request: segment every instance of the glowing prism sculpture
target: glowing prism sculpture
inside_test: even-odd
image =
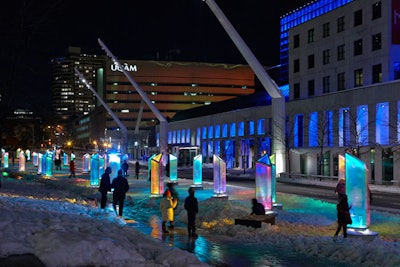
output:
[[[93,186],[98,186],[99,184],[99,178],[100,168],[99,155],[97,154],[93,154],[90,158],[91,171],[90,172],[90,185]]]
[[[155,154],[152,155],[152,156],[148,158],[148,175],[150,181],[151,178],[151,163],[152,159],[157,155]]]
[[[275,155],[270,155],[269,158],[271,165],[272,169],[271,178],[271,191],[272,203],[276,203],[276,161],[275,163],[276,158]]]
[[[112,174],[110,175],[111,181],[116,177],[117,177],[118,170],[122,169],[121,168],[121,161],[120,157],[116,154],[109,154],[108,157],[108,165],[111,169],[112,170]]]
[[[163,155],[161,153],[156,155],[151,159],[151,186],[150,190],[151,196],[162,196],[162,195],[164,191],[164,186],[162,174],[162,168],[163,166],[162,161],[162,157]]]
[[[224,160],[218,156],[214,154],[213,157],[213,172],[214,192],[214,197],[225,197],[227,196],[226,191],[226,164]]]
[[[31,153],[29,149],[26,149],[25,153],[26,157],[26,160],[29,161],[31,160]]]
[[[345,169],[345,157],[342,155],[338,155],[338,163],[339,167],[338,172],[338,182],[340,179],[344,179],[346,178]]]
[[[42,171],[42,174],[44,169],[44,176],[47,177],[51,177],[52,175],[52,169],[53,157],[53,153],[51,152],[47,152],[45,155],[44,159],[45,167]]]
[[[104,155],[99,155],[99,175],[98,179],[101,179],[101,175],[104,173],[106,166],[106,161]]]
[[[3,155],[3,166],[4,168],[8,168],[9,166],[9,154],[8,152],[4,152]]]
[[[255,184],[256,184],[255,188],[256,198],[259,203],[263,204],[266,210],[272,210],[272,167],[268,153],[266,155],[260,158],[256,163],[256,179]]]
[[[63,157],[64,161],[64,163],[62,163],[66,166],[69,166],[69,159],[68,154],[64,153]]]
[[[21,152],[19,156],[19,171],[24,172],[25,170],[26,160],[25,156],[23,152]]]
[[[32,158],[33,166],[38,166],[38,153],[34,152],[32,154]]]
[[[348,228],[366,229],[370,226],[370,214],[368,186],[368,171],[364,163],[359,159],[349,154],[345,154],[345,159],[346,193],[348,196],[348,202],[351,207],[350,212],[353,223],[347,227],[350,227]]]
[[[37,156],[38,160],[38,169],[37,174],[41,174],[42,172],[43,163],[42,165],[43,159],[43,154],[39,153],[38,154],[38,158]]]
[[[202,154],[199,154],[193,158],[193,186],[196,187],[201,187],[202,185]]]
[[[177,181],[178,183],[177,168],[177,157],[171,154],[169,154],[169,176],[170,182],[176,183]]]
[[[82,157],[82,173],[87,173],[89,172],[90,156],[90,155],[86,153]]]

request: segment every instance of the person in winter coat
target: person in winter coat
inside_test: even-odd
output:
[[[345,180],[344,178],[340,178],[340,179],[337,185],[336,184],[335,192],[338,196],[339,202],[341,197],[342,196],[346,194],[345,185]]]
[[[126,176],[124,177],[129,176],[128,173],[129,166],[126,160],[122,163],[121,168],[123,171],[123,175]]]
[[[196,228],[195,224],[196,216],[198,212],[198,202],[196,197],[195,196],[195,191],[192,187],[188,189],[189,196],[187,196],[185,200],[184,207],[187,212],[188,224],[188,236],[191,237],[196,237]]]
[[[113,207],[116,213],[117,213],[116,205],[118,204],[119,206],[118,214],[121,218],[122,217],[124,205],[124,201],[126,196],[126,194],[129,189],[129,185],[127,179],[123,176],[123,172],[122,170],[118,170],[118,176],[112,181],[111,188],[114,188],[113,195]]]
[[[75,177],[75,166],[74,159],[72,159],[71,161],[70,159],[70,164],[69,168],[70,172],[70,176],[68,177],[72,178],[70,177]]]
[[[135,169],[136,179],[139,179],[139,175],[140,167],[139,161],[136,161],[135,165]]]
[[[265,209],[264,205],[258,202],[256,198],[253,198],[252,201],[252,210],[251,215],[265,215]]]
[[[334,241],[336,241],[339,233],[342,228],[343,228],[343,238],[347,238],[347,226],[348,224],[352,224],[352,220],[349,212],[351,208],[348,203],[348,198],[346,194],[345,194],[340,197],[340,201],[337,205],[337,218],[338,226],[333,238]]]
[[[103,173],[100,181],[99,192],[101,192],[101,207],[103,210],[106,206],[107,200],[107,192],[111,190],[110,179],[110,174],[112,173],[112,169],[109,167],[108,166],[105,170],[105,172]]]
[[[174,205],[173,198],[169,189],[168,189],[163,193],[163,198],[160,202],[160,204],[159,208],[161,213],[162,221],[162,229],[163,233],[170,233],[167,229],[167,222],[171,223],[170,224],[169,228],[173,229],[174,227],[174,209],[176,205]]]

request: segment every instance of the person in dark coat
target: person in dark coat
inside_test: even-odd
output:
[[[253,198],[252,201],[252,210],[251,215],[265,215],[265,209],[264,205],[258,202],[256,198]]]
[[[189,196],[187,196],[185,200],[184,207],[187,212],[188,224],[188,236],[191,237],[196,237],[196,228],[195,224],[196,216],[198,212],[198,202],[196,197],[195,196],[195,191],[192,187],[188,189]]]
[[[351,208],[348,203],[348,198],[346,194],[342,195],[337,206],[337,218],[338,226],[333,238],[334,241],[336,241],[339,233],[342,228],[343,228],[343,239],[347,238],[347,226],[348,224],[352,224],[352,220],[349,212]]]
[[[68,177],[72,178],[70,177],[75,177],[75,166],[74,159],[71,159],[70,162],[69,171],[70,169],[70,176]]]
[[[135,166],[135,170],[136,178],[139,179],[139,174],[140,166],[139,161],[136,161]]]
[[[123,176],[126,176],[124,177],[128,176],[128,172],[129,166],[126,160],[122,163],[121,168],[123,172]]]
[[[112,181],[111,188],[113,188],[114,189],[113,194],[113,207],[116,213],[117,213],[116,205],[118,204],[119,206],[118,214],[121,218],[122,217],[124,205],[124,201],[126,196],[126,193],[129,189],[129,185],[127,179],[123,177],[123,172],[122,170],[118,170],[118,176]]]
[[[102,176],[100,181],[99,192],[101,192],[101,207],[103,210],[106,206],[107,200],[107,192],[111,190],[110,179],[110,174],[112,173],[112,169],[109,167],[108,166],[105,170],[105,171]]]

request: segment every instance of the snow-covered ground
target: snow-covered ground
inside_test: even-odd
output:
[[[15,179],[4,179],[0,191],[0,258],[18,254],[33,254],[47,266],[207,266],[196,258],[195,254],[169,246],[161,241],[161,235],[147,235],[126,223],[123,219],[116,217],[110,209],[103,211],[87,201],[87,197],[93,194],[96,190],[87,186],[87,179],[62,179],[56,180],[35,179],[29,182]],[[399,242],[400,238],[400,214],[371,211],[371,230],[377,232],[379,237],[368,239],[352,237],[343,242],[332,242],[332,236],[336,228],[336,212],[334,204],[308,198],[285,194],[277,194],[278,201],[284,208],[278,212],[275,225],[263,224],[262,228],[257,229],[234,224],[234,218],[249,214],[251,197],[254,197],[254,189],[234,186],[228,186],[227,191],[229,199],[212,198],[212,183],[203,183],[204,189],[196,191],[200,210],[197,218],[200,235],[204,234],[220,240],[242,244],[243,248],[257,246],[266,251],[270,248],[277,248],[283,251],[290,251],[300,256],[305,255],[349,266],[400,266]],[[126,214],[135,220],[135,214],[142,218],[159,217],[158,198],[149,197],[149,183],[143,179],[138,180],[130,179],[131,188],[126,203]],[[181,202],[186,197],[191,181],[180,179],[177,188]],[[186,214],[181,203],[175,211],[176,222],[182,224],[186,223]],[[268,264],[261,254],[255,266],[284,266]],[[161,227],[156,224],[155,228]]]

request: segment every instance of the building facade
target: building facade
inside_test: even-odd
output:
[[[347,152],[355,154],[363,160],[370,171],[372,182],[382,183],[400,179],[399,169],[400,115],[399,71],[400,53],[399,31],[400,27],[400,5],[398,1],[355,0],[351,1],[337,0],[321,0],[312,2],[281,18],[281,37],[286,35],[287,45],[281,47],[281,55],[286,55],[287,65],[286,77],[280,79],[289,81],[289,93],[286,105],[286,121],[285,136],[280,137],[285,144],[288,164],[286,172],[310,175],[338,176],[338,155]],[[274,125],[270,105],[261,105],[223,113],[170,122],[168,143],[172,146],[180,146],[183,141],[199,147],[205,162],[210,162],[212,154],[218,154],[225,159],[228,167],[252,168],[259,157],[271,150],[271,129]]]

